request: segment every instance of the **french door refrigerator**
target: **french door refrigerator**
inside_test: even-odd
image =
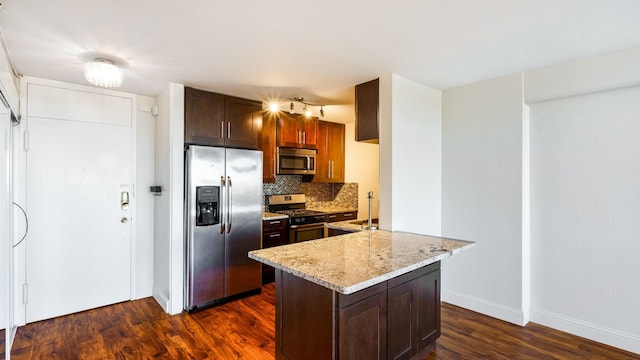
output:
[[[261,284],[261,264],[247,257],[249,251],[261,248],[262,224],[262,151],[200,146],[188,146],[185,156],[185,240],[186,263],[185,310],[191,311],[213,304],[231,296],[255,290],[259,291]]]

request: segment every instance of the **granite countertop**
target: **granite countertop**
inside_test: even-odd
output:
[[[249,257],[327,288],[343,294],[350,294],[451,256],[463,250],[476,246],[473,242],[400,232],[392,232],[381,230],[368,231],[368,230],[343,235],[253,251],[249,252]]]
[[[351,208],[331,207],[309,207],[308,210],[312,210],[317,211],[324,212],[328,214],[342,213],[347,212],[356,212],[359,210],[356,208]]]
[[[345,221],[327,223],[326,226],[327,228],[340,230],[352,232],[356,232],[364,230],[365,227],[368,226],[367,220],[354,220],[360,222],[364,223],[360,225],[356,224],[352,224],[353,220]],[[373,222],[373,225],[378,226],[377,220],[376,222]]]
[[[262,219],[265,220],[273,220],[284,219],[288,218],[288,216],[283,214],[273,213],[267,212],[263,212]]]

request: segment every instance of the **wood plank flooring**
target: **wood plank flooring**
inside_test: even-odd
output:
[[[274,285],[264,286],[262,294],[238,300],[193,314],[167,315],[154,300],[150,298],[123,303],[27,325],[18,330],[12,353],[13,360],[34,359],[252,359],[274,359],[274,321],[275,317],[274,296]],[[443,303],[442,312],[442,335],[437,342],[436,350],[424,359],[639,359],[640,356],[532,323],[523,328],[451,305]]]

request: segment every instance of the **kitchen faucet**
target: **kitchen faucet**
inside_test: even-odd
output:
[[[368,213],[368,226],[365,228],[368,230],[376,230],[379,228],[378,227],[373,225],[372,218],[372,208],[373,192],[369,190],[368,195],[368,206],[369,204]]]

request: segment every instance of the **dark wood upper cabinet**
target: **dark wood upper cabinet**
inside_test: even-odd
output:
[[[266,112],[263,114],[262,125],[259,140],[258,149],[263,152],[263,182],[268,183],[274,183],[276,174],[276,133],[277,115],[270,112]]]
[[[224,128],[225,106],[225,99],[224,95],[208,92],[187,87],[185,91],[185,143],[216,146],[224,146],[224,139],[222,129]]]
[[[356,115],[355,138],[356,141],[375,143],[379,143],[379,78],[365,83],[355,86],[355,111]]]
[[[229,96],[225,96],[225,110],[226,134],[225,145],[229,147],[233,147],[253,149],[257,149],[257,141],[260,130],[259,127],[262,121],[262,102]]]
[[[185,143],[198,145],[221,146],[251,149],[257,149],[262,113],[262,102],[234,97],[186,87],[185,92]]]
[[[313,182],[344,183],[345,164],[345,125],[341,124],[324,121],[319,121],[317,136],[317,162],[316,173]]]
[[[291,114],[284,112],[280,112],[278,116],[277,135],[277,146],[316,149],[318,126],[319,119],[316,117],[309,117],[299,114]]]

